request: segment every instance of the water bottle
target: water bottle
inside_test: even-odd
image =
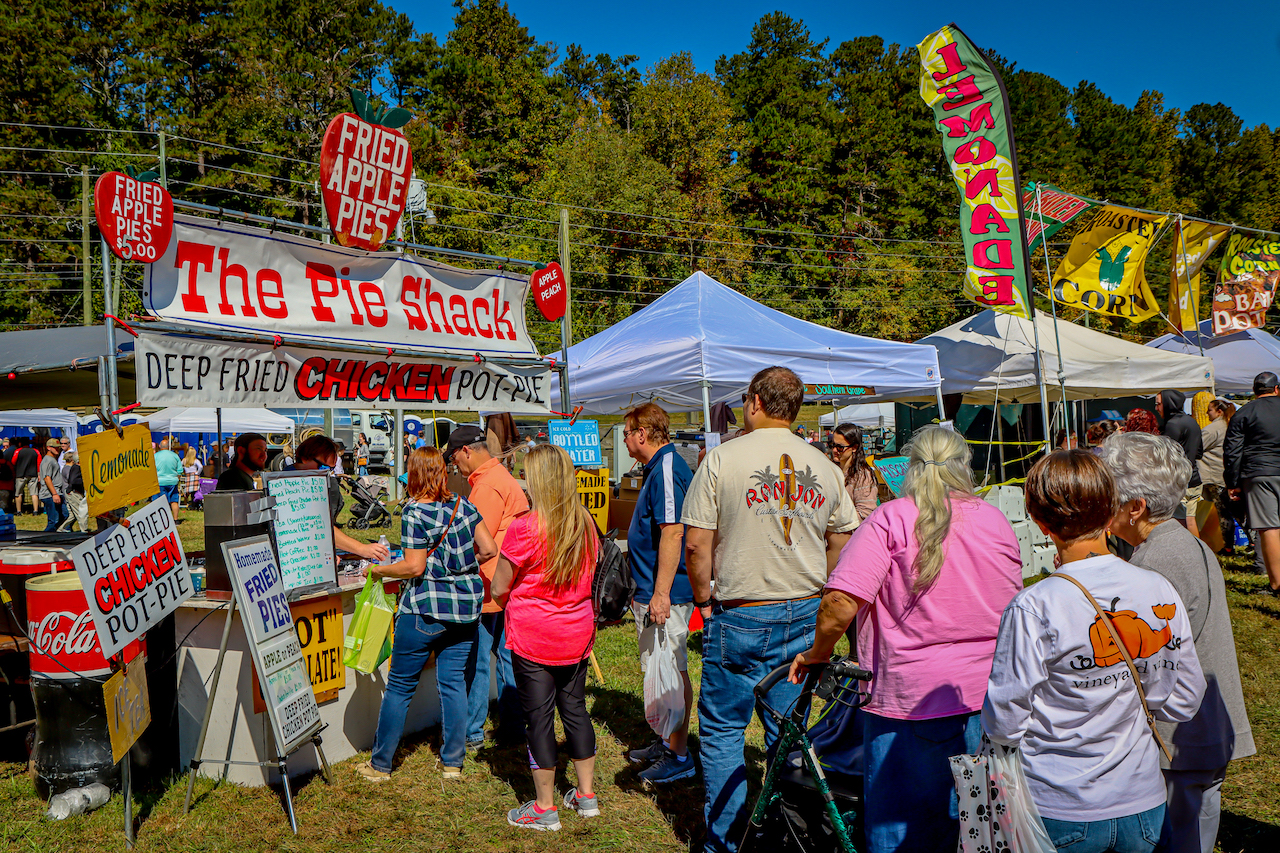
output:
[[[390,555],[390,544],[387,537],[384,533],[379,539],[377,544],[388,550],[388,557],[379,564],[381,565],[390,565],[392,561]]]
[[[110,798],[110,789],[101,783],[94,783],[88,786],[68,790],[50,798],[47,816],[50,820],[62,820],[70,816],[83,814],[104,805]]]

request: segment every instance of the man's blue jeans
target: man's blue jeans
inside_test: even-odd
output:
[[[956,850],[959,834],[959,808],[949,761],[950,756],[977,752],[981,742],[980,714],[976,713],[921,720],[903,720],[883,717],[864,711],[865,809],[864,819],[868,852],[873,853]]]
[[[47,517],[47,524],[44,532],[55,531],[67,517],[67,513],[65,500],[56,502],[51,498],[47,499],[42,499],[42,503],[44,511]]]
[[[394,756],[404,730],[407,711],[431,652],[436,652],[436,678],[441,707],[442,740],[441,761],[447,767],[462,767],[465,754],[465,739],[467,719],[467,699],[465,686],[475,669],[477,623],[449,623],[414,614],[399,614],[396,619],[392,655],[385,693],[381,704],[371,759],[373,768],[391,773]]]
[[[704,630],[703,663],[699,708],[699,732],[705,788],[705,815],[708,832],[705,848],[708,853],[731,853],[737,850],[746,830],[749,813],[746,802],[745,730],[755,710],[753,687],[775,668],[789,662],[812,645],[819,598],[806,599],[758,606],[723,609],[718,604]],[[766,697],[775,709],[786,710],[800,694],[802,688],[783,679]],[[775,722],[766,715],[763,720],[767,747],[771,752],[779,733]]]
[[[1121,818],[1080,823],[1043,818],[1043,822],[1050,839],[1059,850],[1065,850],[1071,853],[1150,853],[1155,849],[1163,825],[1166,806],[1162,804],[1150,810]]]
[[[496,656],[499,724],[495,736],[501,742],[523,739],[524,724],[512,667],[511,651],[505,645],[505,611],[482,614],[477,633],[477,658],[473,678],[468,681],[468,717],[467,742],[478,742],[484,740],[484,727],[489,711],[491,654]]]

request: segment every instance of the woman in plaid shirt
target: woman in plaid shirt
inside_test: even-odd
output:
[[[441,703],[443,776],[447,779],[461,777],[468,713],[466,686],[476,662],[476,639],[484,592],[479,564],[497,554],[497,545],[473,503],[448,491],[446,466],[438,448],[429,447],[416,450],[408,459],[408,489],[411,500],[402,513],[403,559],[388,565],[372,565],[368,571],[375,576],[409,580],[398,609],[390,667],[370,761],[357,765],[357,773],[372,782],[389,779],[395,752],[404,729],[406,713],[431,653],[436,653],[436,680]]]

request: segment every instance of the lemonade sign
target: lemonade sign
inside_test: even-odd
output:
[[[952,25],[935,32],[918,45],[921,64],[921,97],[933,109],[937,128],[942,135],[943,148],[961,196],[960,217],[967,267],[962,290],[967,299],[1028,318],[1028,266],[1025,249],[1025,222],[1015,148],[1008,118],[1008,107],[1003,82],[987,60],[958,28]]]

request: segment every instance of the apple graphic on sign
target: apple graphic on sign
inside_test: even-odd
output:
[[[566,280],[561,266],[555,261],[532,273],[530,280],[535,302],[543,316],[549,321],[557,321],[563,317],[567,308],[567,293]]]
[[[396,107],[379,112],[363,93],[350,90],[354,112],[339,114],[330,122],[322,142],[320,168],[323,203],[334,238],[343,247],[377,250],[393,235],[405,207],[413,165],[409,143],[399,129],[413,117],[409,111]]]
[[[137,173],[133,166],[127,166],[127,174],[116,171],[104,173],[95,184],[94,193],[95,214],[99,229],[111,251],[119,258],[144,263],[153,263],[167,251],[173,228],[173,201],[166,189],[155,181],[158,175],[154,172]]]

